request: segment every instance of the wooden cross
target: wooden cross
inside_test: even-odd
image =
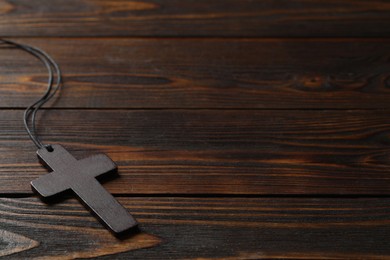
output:
[[[60,193],[68,190],[72,190],[88,209],[92,211],[111,231],[118,234],[123,232],[136,226],[137,222],[123,206],[109,193],[108,193],[96,179],[97,176],[110,172],[114,172],[117,168],[116,164],[107,156],[103,154],[95,155],[81,160],[77,160],[64,148],[60,145],[52,145],[52,152],[45,148],[39,149],[37,153],[42,162],[51,172],[31,182],[32,188],[44,198],[49,198]]]

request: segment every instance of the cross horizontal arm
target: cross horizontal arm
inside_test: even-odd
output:
[[[107,155],[103,154],[98,154],[83,159],[78,161],[78,164],[82,173],[92,177],[96,177],[103,174],[113,171],[117,169],[117,166]]]
[[[55,195],[64,191],[68,190],[70,187],[68,186],[66,181],[61,181],[61,175],[53,173],[49,173],[42,176],[32,181],[31,184],[32,188],[42,196],[42,197],[47,198],[51,197]]]

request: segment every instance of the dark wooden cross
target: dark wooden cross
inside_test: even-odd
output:
[[[60,145],[52,145],[52,152],[45,148],[39,149],[37,153],[42,162],[51,172],[31,182],[32,188],[44,198],[49,198],[68,190],[72,190],[88,209],[92,211],[112,232],[119,234],[136,226],[137,222],[123,206],[109,193],[108,193],[96,179],[97,176],[116,170],[117,166],[109,157],[103,154],[95,155],[81,160],[77,160],[65,149]]]

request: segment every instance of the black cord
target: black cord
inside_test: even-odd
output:
[[[45,92],[42,97],[26,108],[24,112],[23,120],[25,128],[30,138],[33,142],[39,149],[44,148],[48,149],[50,152],[54,149],[49,145],[45,145],[38,137],[36,133],[36,115],[39,109],[47,102],[52,98],[61,86],[62,78],[60,69],[57,63],[44,51],[36,47],[24,44],[20,44],[9,40],[0,39],[0,44],[5,44],[25,51],[39,59],[45,65],[48,70],[49,75],[48,79],[47,88]],[[55,81],[54,79],[54,75],[57,75]],[[30,118],[30,124],[28,123]]]

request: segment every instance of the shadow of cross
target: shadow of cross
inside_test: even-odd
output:
[[[113,232],[119,234],[137,225],[136,221],[124,207],[108,192],[103,187],[96,179],[96,177],[108,172],[113,171],[117,168],[116,164],[107,156],[103,154],[96,155],[80,160],[75,159],[67,150],[60,145],[52,145],[53,151],[48,151],[45,147],[37,151],[38,156],[46,166],[50,168],[51,172],[31,182],[32,188],[44,198],[48,198],[58,194],[67,190],[72,190],[88,209],[95,213],[98,218]]]

